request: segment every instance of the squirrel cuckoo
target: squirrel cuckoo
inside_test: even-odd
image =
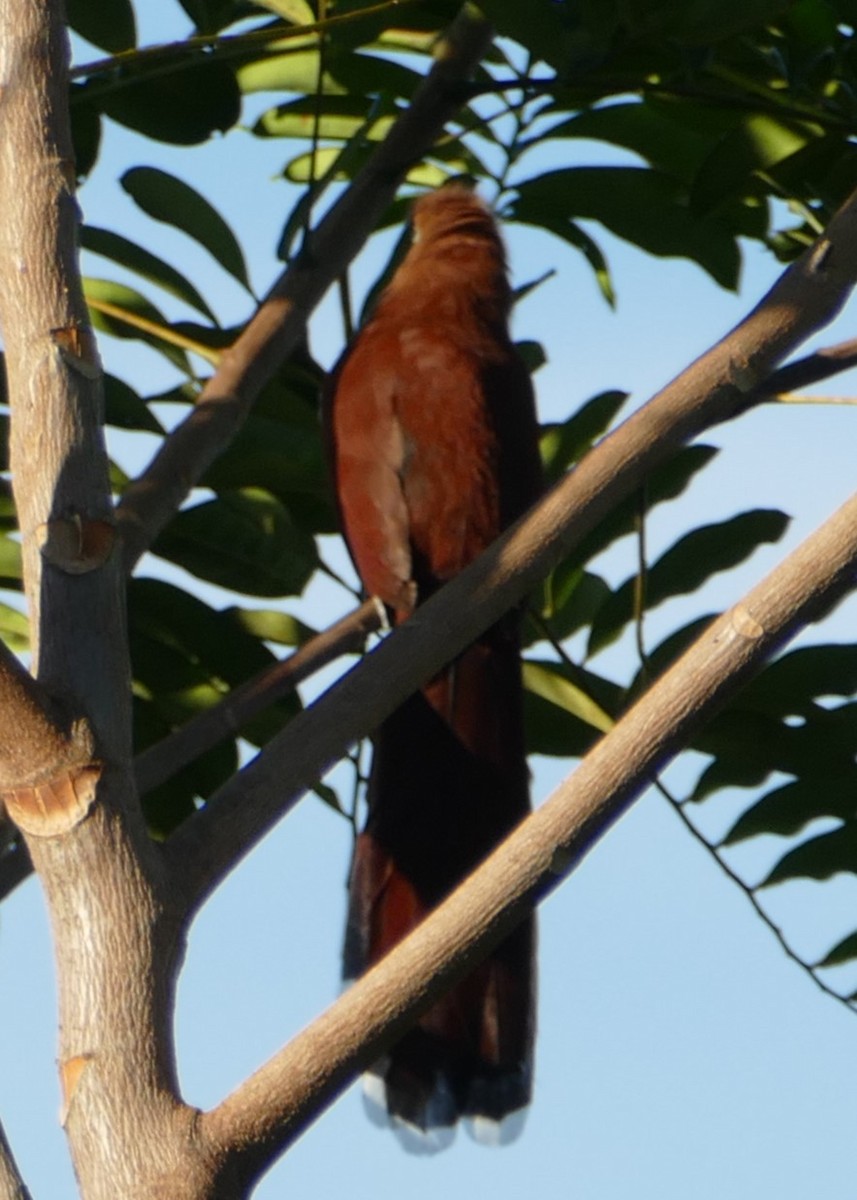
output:
[[[489,210],[472,192],[458,185],[419,198],[412,209],[413,244],[372,315],[333,371],[326,404],[333,475],[344,536],[366,592],[382,599],[396,624],[478,555],[536,499],[541,483],[534,399],[528,371],[510,340],[507,324],[511,302],[503,244]],[[529,811],[519,646],[519,614],[510,614],[484,634],[389,717],[375,733],[365,829],[357,839],[350,883],[350,905],[345,948],[345,977],[353,978],[383,956],[459,883]],[[496,1122],[527,1105],[531,1091],[534,1020],[534,920],[530,917],[417,1023],[373,1070],[367,1088],[399,1123],[433,1133],[437,1146],[448,1140],[459,1116],[477,1118],[477,1129],[488,1138],[493,1131],[478,1118]],[[508,1140],[514,1121],[500,1128],[499,1140]]]

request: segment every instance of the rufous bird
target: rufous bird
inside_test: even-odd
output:
[[[342,357],[331,377],[326,404],[332,470],[343,533],[366,593],[380,598],[397,624],[473,560],[535,501],[541,486],[537,423],[530,374],[509,337],[508,322],[512,299],[503,244],[490,210],[469,189],[452,185],[417,199],[412,211],[413,243],[369,320]],[[499,621],[392,714],[376,732],[367,796],[368,816],[354,853],[344,965],[346,978],[354,978],[382,957],[452,890],[529,811],[519,639],[520,613]],[[438,1147],[450,1139],[458,1117],[474,1118],[477,1134],[507,1141],[518,1122],[502,1120],[527,1106],[531,1094],[535,1003],[534,918],[519,926],[447,996],[434,1004],[374,1068],[368,1091],[383,1102],[396,1125],[432,1133]]]

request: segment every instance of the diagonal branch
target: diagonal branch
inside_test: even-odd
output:
[[[756,394],[766,399],[808,387],[849,369],[857,365],[857,339],[850,339],[819,350],[780,368],[763,381],[756,390]]]
[[[192,905],[198,903],[296,800],[360,737],[378,725],[407,695],[520,600],[565,555],[656,467],[706,427],[730,418],[779,361],[838,312],[857,279],[857,193],[833,218],[826,235],[788,269],[762,301],[738,326],[600,444],[530,512],[476,562],[421,607],[416,618],[403,624],[321,699],[290,723],[253,762],[216,793],[207,806],[174,834],[164,850]]]
[[[19,1171],[2,1126],[0,1126],[0,1200],[31,1200],[31,1195],[24,1183]]]
[[[135,757],[134,768],[139,794],[145,794],[227,737],[235,737],[241,727],[280,698],[293,692],[298,684],[343,654],[361,650],[367,635],[380,629],[384,611],[373,601],[368,601],[315,637],[285,659],[274,664],[230,692],[221,703],[191,719],[184,726]],[[6,725],[0,731],[0,797],[6,776],[13,787],[42,777],[41,763],[54,771],[58,762],[70,768],[70,754],[78,748],[70,743],[45,711],[37,685],[0,640],[0,710],[7,715]],[[24,843],[19,841],[0,852],[0,901],[32,873],[32,863]],[[32,745],[40,752],[36,762],[26,749]],[[12,683],[22,688],[18,696]]]
[[[195,409],[166,440],[142,476],[127,488],[117,512],[124,541],[125,562],[129,571],[172,516],[211,463],[231,441],[263,386],[283,363],[301,339],[308,316],[328,288],[362,246],[395,195],[396,189],[409,167],[422,156],[463,103],[462,84],[475,70],[490,44],[492,28],[467,5],[443,38],[436,62],[404,112],[354,182],[312,233],[310,244],[279,278],[242,334],[222,356],[218,368],[204,388]]]
[[[373,601],[366,601],[358,608],[306,643],[288,657],[267,667],[230,692],[219,704],[199,714],[169,736],[145,750],[135,758],[134,767],[139,794],[143,795],[171,777],[227,737],[236,737],[243,726],[278,700],[294,692],[299,683],[344,654],[357,652],[363,647],[366,637],[380,628],[384,611]]]
[[[857,494],[741,601],[713,623],[672,668],[663,675],[599,743],[538,811],[525,820],[437,911],[333,1005],[200,1122],[200,1135],[222,1154],[226,1150],[243,1158],[242,1176],[252,1180],[282,1150],[431,1003],[502,939],[529,909],[557,887],[691,737],[792,635],[853,586],[857,567]]]

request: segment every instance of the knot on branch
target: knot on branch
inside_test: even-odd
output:
[[[744,605],[739,603],[731,611],[730,615],[732,628],[740,637],[754,641],[763,635],[765,631],[763,626]]]
[[[98,380],[103,373],[94,333],[90,327],[77,324],[72,324],[67,326],[51,329],[51,337],[63,360],[74,370],[88,380]]]
[[[67,833],[84,819],[93,805],[103,768],[101,763],[91,762],[85,765],[66,769],[38,784],[7,789],[1,795],[9,816],[22,831],[33,836],[52,837]]]
[[[84,574],[104,565],[111,553],[116,540],[116,526],[110,521],[86,518],[77,512],[70,516],[53,519],[39,526],[36,532],[39,548],[43,558],[52,565],[68,574]]]

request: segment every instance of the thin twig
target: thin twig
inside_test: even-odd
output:
[[[785,393],[775,397],[777,403],[788,405],[794,405],[844,407],[857,405],[857,396],[807,394],[803,393]]]
[[[551,628],[550,620],[537,611],[533,605],[529,605],[527,610],[529,618],[539,630],[542,637],[553,649],[562,664],[573,671],[577,671],[581,669],[570,656]]]
[[[360,651],[368,634],[378,630],[381,624],[378,606],[371,599],[312,639],[288,657],[265,668],[256,675],[231,691],[220,703],[194,717],[180,728],[136,757],[134,767],[139,793],[144,794],[161,784],[224,739],[236,737],[243,726],[278,700],[294,692],[299,683],[344,654]]]
[[[808,963],[790,946],[783,933],[761,905],[754,888],[746,883],[721,855],[716,847],[710,843],[689,818],[682,803],[674,796],[660,780],[656,779],[653,784],[670,805],[691,835],[709,854],[728,878],[741,890],[761,920],[774,936],[787,957],[804,971],[818,988],[826,995],[842,1004],[853,1014],[857,1011],[857,1003],[833,989],[820,978],[812,964]]]
[[[822,349],[801,358],[780,368],[763,381],[756,390],[757,396],[768,398],[795,391],[817,383],[857,365],[857,339],[850,339]]]

